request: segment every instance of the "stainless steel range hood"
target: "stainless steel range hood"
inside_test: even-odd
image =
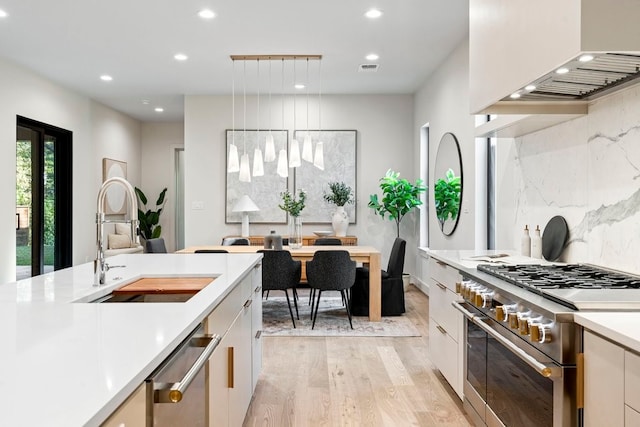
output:
[[[503,102],[524,101],[547,101],[558,100],[571,101],[584,100],[588,101],[630,84],[636,83],[634,80],[640,77],[640,52],[636,53],[598,53],[582,55],[541,77],[513,94],[502,99]],[[566,70],[560,74],[558,70]]]

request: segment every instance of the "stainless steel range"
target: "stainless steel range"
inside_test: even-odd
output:
[[[590,265],[575,264],[563,265],[505,265],[496,263],[480,265],[475,269],[461,271],[464,279],[457,289],[463,299],[452,304],[465,315],[466,342],[467,346],[464,389],[465,407],[478,424],[493,426],[573,426],[582,424],[579,391],[576,385],[578,360],[581,349],[581,332],[573,321],[573,314],[580,310],[627,310],[640,308],[640,278]]]

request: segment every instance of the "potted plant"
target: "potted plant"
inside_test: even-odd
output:
[[[397,238],[400,234],[400,224],[403,218],[416,207],[423,204],[418,195],[426,191],[426,187],[421,179],[417,179],[414,185],[407,180],[399,178],[400,174],[389,169],[385,176],[380,179],[380,187],[383,193],[382,200],[379,200],[377,194],[370,195],[370,200],[367,206],[374,210],[375,214],[379,214],[383,218],[388,214],[390,220],[395,220],[396,224]]]
[[[162,229],[159,220],[160,215],[164,207],[167,188],[164,188],[160,193],[158,198],[155,203],[156,210],[147,209],[147,204],[148,200],[144,192],[137,187],[134,188],[139,202],[138,209],[138,218],[140,223],[139,227],[141,236],[146,240],[160,237]]]
[[[336,206],[336,209],[332,216],[332,224],[335,235],[341,237],[346,236],[349,222],[349,218],[347,213],[343,207],[347,204],[352,204],[354,201],[354,197],[352,188],[343,182],[331,182],[328,184],[330,193],[325,192],[323,196],[325,201]]]
[[[298,193],[298,199],[287,190],[279,194],[282,196],[282,204],[277,206],[289,214],[289,246],[294,249],[302,247],[302,222],[300,215],[305,206],[306,194],[302,188]]]
[[[461,178],[456,176],[451,168],[446,173],[444,178],[438,179],[434,187],[434,192],[436,215],[441,229],[444,233],[444,224],[448,219],[455,220],[458,216],[460,207],[461,191]]]

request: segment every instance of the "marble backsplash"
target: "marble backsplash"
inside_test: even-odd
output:
[[[588,115],[515,139],[499,139],[497,146],[498,164],[497,187],[497,248],[520,248],[520,239],[525,223],[533,229],[539,224],[542,231],[546,223],[555,215],[562,215],[569,225],[569,240],[560,260],[567,262],[590,263],[640,274],[640,84],[595,101],[591,106]]]

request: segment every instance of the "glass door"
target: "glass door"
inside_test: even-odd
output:
[[[18,116],[16,137],[16,279],[21,279],[34,276],[71,265],[71,132],[50,126]]]

